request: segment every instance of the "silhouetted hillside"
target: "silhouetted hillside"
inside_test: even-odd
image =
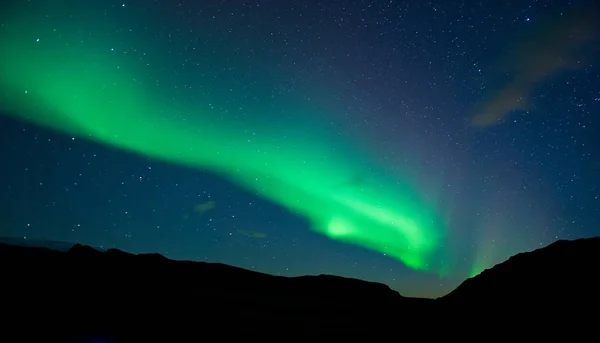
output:
[[[486,306],[514,307],[517,303],[521,306],[536,306],[547,303],[550,298],[556,304],[566,306],[578,299],[599,304],[600,292],[600,237],[572,241],[560,240],[544,248],[529,252],[521,253],[511,257],[506,261],[484,271],[477,276],[466,280],[451,293],[442,298],[445,301],[467,306],[479,307]]]
[[[86,246],[76,245],[66,252],[37,247],[28,247],[0,244],[1,277],[5,300],[2,307],[6,335],[14,329],[24,341],[31,341],[33,334],[45,339],[59,340],[67,336],[90,342],[92,338],[108,341],[136,341],[159,340],[173,342],[204,339],[209,341],[235,338],[292,340],[311,338],[378,340],[413,338],[424,340],[452,337],[470,340],[487,340],[492,338],[595,337],[595,326],[587,326],[597,317],[600,283],[597,278],[600,255],[600,238],[572,241],[561,241],[530,253],[519,254],[465,282],[450,294],[437,300],[405,298],[385,285],[327,275],[290,278],[269,275],[221,264],[170,260],[158,254],[131,254],[113,249],[102,252]],[[19,325],[39,328],[35,330],[20,330]]]
[[[439,304],[446,312],[454,312],[461,308],[465,320],[481,320],[486,327],[498,327],[501,322],[503,327],[522,327],[522,331],[550,335],[569,332],[569,337],[573,338],[579,335],[600,337],[597,323],[600,307],[600,237],[570,241],[560,240],[546,247],[530,252],[518,254],[472,278],[468,279],[453,291],[439,300]]]
[[[398,317],[416,315],[415,302],[422,303],[418,308],[424,310],[434,301],[409,299],[403,297],[385,285],[333,276],[278,277],[221,264],[170,260],[158,254],[144,254],[136,255],[112,249],[102,252],[86,246],[75,245],[67,252],[54,251],[46,248],[0,245],[0,260],[3,266],[2,277],[5,293],[14,301],[3,308],[13,322],[51,324],[52,328],[61,333],[77,334],[92,333],[119,336],[125,334],[133,341],[152,338],[158,334],[205,335],[260,337],[284,334],[293,337],[318,337],[322,334],[371,335],[372,327],[390,328]],[[164,338],[173,341],[174,336]]]

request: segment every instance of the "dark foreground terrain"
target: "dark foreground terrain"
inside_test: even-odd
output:
[[[165,342],[220,341],[231,339],[294,341],[303,339],[381,341],[429,341],[433,339],[458,339],[465,341],[566,339],[570,341],[597,340],[600,336],[600,237],[573,241],[559,241],[542,249],[517,255],[465,282],[447,296],[434,300],[407,298],[381,284],[324,275],[287,278],[263,274],[225,265],[170,260],[155,254],[135,255],[116,250],[101,251],[77,244],[66,252],[47,248],[0,243],[0,278],[2,293],[0,342]]]

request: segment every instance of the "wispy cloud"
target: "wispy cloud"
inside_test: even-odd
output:
[[[254,231],[242,230],[241,230],[236,231],[240,234],[250,238],[265,238],[267,234],[263,233]]]
[[[194,212],[201,215],[205,213],[210,210],[215,208],[216,204],[214,201],[206,201],[208,202],[201,203],[194,206]]]
[[[582,67],[578,54],[582,48],[598,38],[598,23],[593,14],[596,11],[589,9],[579,9],[549,21],[547,26],[540,28],[532,37],[515,43],[514,49],[518,51],[509,67],[509,73],[512,77],[511,81],[498,91],[494,93],[479,106],[476,115],[472,117],[471,124],[475,126],[485,127],[497,124],[514,111],[526,109],[530,101],[529,97],[536,85],[553,77],[562,71]]]

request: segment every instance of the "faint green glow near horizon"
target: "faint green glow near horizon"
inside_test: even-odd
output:
[[[476,263],[475,265],[473,265],[471,270],[468,276],[468,278],[472,278],[482,273],[486,268],[482,266],[478,266]]]
[[[434,210],[423,203],[415,190],[383,177],[379,167],[363,165],[365,160],[351,150],[352,142],[342,142],[345,152],[332,148],[337,136],[307,122],[304,130],[294,122],[283,121],[271,126],[259,123],[242,125],[225,113],[215,117],[215,111],[200,110],[199,102],[184,104],[166,100],[167,96],[150,84],[149,71],[122,62],[119,57],[87,45],[79,45],[75,39],[71,45],[47,44],[35,38],[26,18],[18,18],[23,21],[18,25],[6,24],[0,34],[4,51],[0,63],[2,99],[0,105],[4,112],[35,124],[156,159],[214,172],[308,220],[315,231],[339,241],[358,245],[394,257],[413,269],[426,270],[435,268],[435,257],[444,235],[444,229]],[[358,184],[347,184],[358,175],[368,175],[371,181]],[[277,109],[272,109],[273,113],[259,113],[264,118],[277,118]],[[63,27],[63,40],[68,39],[68,27]],[[311,113],[302,113],[304,117],[311,118]]]

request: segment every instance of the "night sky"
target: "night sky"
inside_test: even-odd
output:
[[[135,252],[157,252],[171,258],[225,263],[258,271],[289,276],[326,273],[382,282],[406,296],[438,297],[447,293],[465,279],[519,252],[540,248],[554,241],[599,235],[600,207],[600,11],[594,1],[302,1],[217,1],[7,0],[0,5],[0,235],[75,242]]]

